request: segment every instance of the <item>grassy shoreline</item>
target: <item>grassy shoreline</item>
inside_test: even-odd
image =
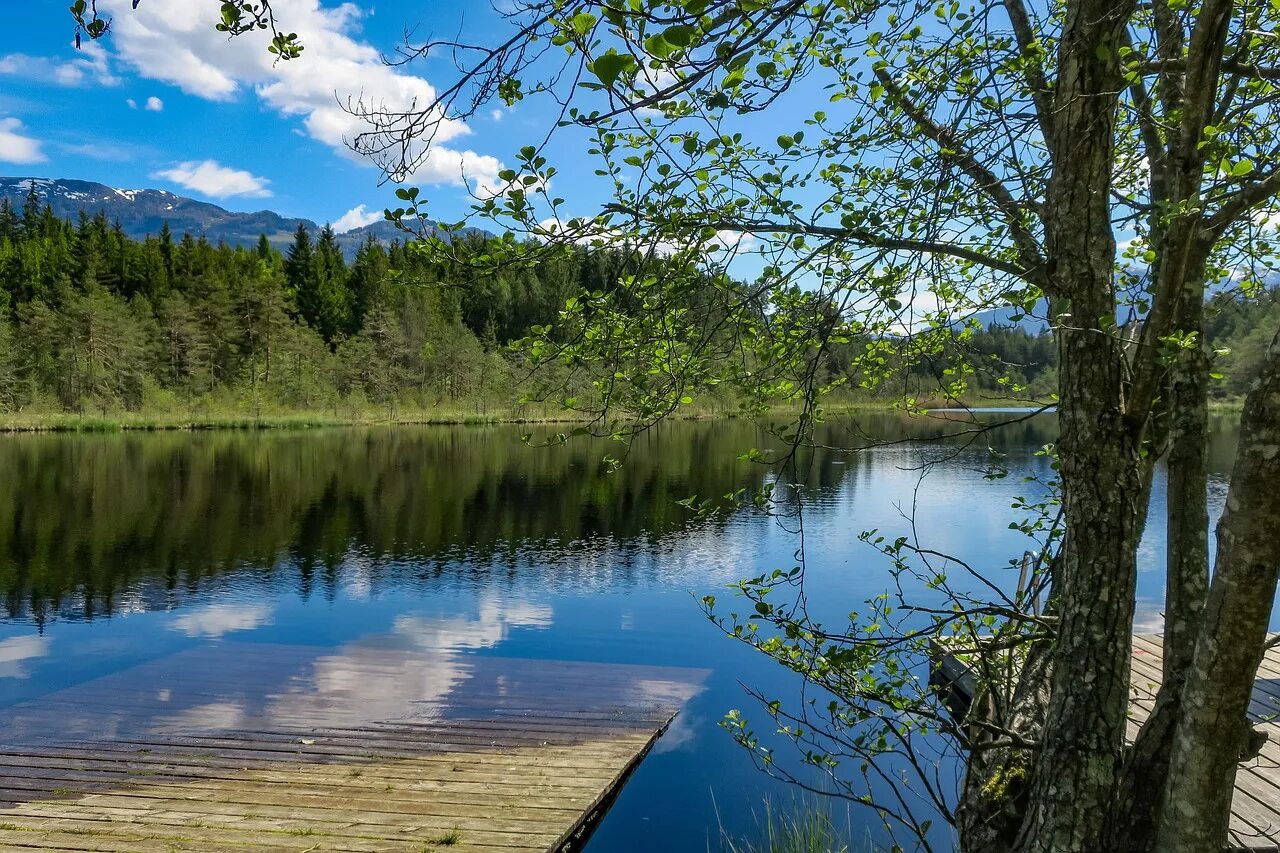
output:
[[[361,409],[263,413],[225,412],[110,413],[105,415],[42,411],[0,414],[0,433],[162,431],[293,429],[376,426],[392,426],[538,424],[582,424],[588,417],[549,406],[506,406],[483,410],[442,408],[393,412]],[[743,417],[735,410],[727,407],[683,409],[670,417],[674,420],[722,420]],[[848,401],[826,407],[829,415],[868,411],[892,411],[892,401]],[[791,410],[781,407],[774,411],[784,415]]]
[[[215,430],[294,430],[328,428],[386,426],[437,426],[542,424],[547,425],[585,423],[586,417],[548,407],[517,407],[495,408],[483,411],[444,408],[391,413],[373,410],[282,412],[256,415],[242,412],[136,413],[113,413],[106,416],[65,412],[0,413],[0,434],[206,431]],[[844,401],[826,406],[827,417],[867,412],[893,412],[894,400],[868,400],[864,401]],[[672,420],[728,420],[743,416],[732,409],[691,409],[672,415]],[[959,408],[963,405],[976,409],[1028,405],[1022,401],[984,401],[967,403],[932,401],[929,409]],[[1210,402],[1210,411],[1219,414],[1234,414],[1240,412],[1241,402],[1237,400],[1219,400]],[[795,410],[779,406],[773,413],[783,416]]]

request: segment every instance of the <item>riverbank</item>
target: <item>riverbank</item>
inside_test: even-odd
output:
[[[344,412],[305,412],[268,414],[218,413],[125,413],[102,415],[89,415],[74,413],[14,413],[0,417],[0,433],[61,432],[179,431],[285,429],[306,429],[355,426],[472,425],[515,423],[566,423],[581,422],[569,413],[531,412],[508,410],[485,412],[465,412],[442,409],[401,413]]]
[[[333,427],[532,424],[582,424],[590,420],[586,416],[551,406],[524,405],[481,409],[440,407],[431,409],[394,411],[362,409],[263,413],[201,411],[152,413],[144,412],[123,412],[100,415],[65,412],[28,412],[0,413],[0,433],[170,431],[310,429]],[[1006,411],[1033,406],[1027,401],[985,399],[966,401],[916,401],[922,409],[949,413],[967,408],[974,410]],[[900,401],[887,399],[849,400],[825,405],[826,417],[872,412],[888,412],[900,408]],[[723,420],[744,417],[741,411],[728,406],[709,408],[688,407],[669,417],[673,420]],[[1238,414],[1242,406],[1239,399],[1211,400],[1210,411],[1219,414]],[[781,406],[771,410],[774,415],[784,416],[798,412],[794,407]]]
[[[103,415],[68,412],[21,412],[0,414],[0,433],[162,431],[297,429],[376,426],[539,424],[584,424],[589,417],[553,406],[524,405],[478,409],[445,407],[396,411],[340,408],[321,411],[259,413],[194,410],[186,412],[116,412]],[[824,405],[826,417],[895,410],[898,400],[897,399],[846,400]],[[684,407],[669,417],[673,420],[724,420],[744,417],[739,409],[726,405],[711,407]],[[954,411],[964,407],[984,409],[1028,406],[1024,401],[930,401],[922,408]],[[778,406],[770,411],[779,417],[799,412],[794,406]]]

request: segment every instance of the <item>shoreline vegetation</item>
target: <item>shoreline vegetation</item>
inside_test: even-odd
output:
[[[255,248],[214,245],[188,234],[178,238],[165,227],[157,237],[133,241],[100,215],[60,221],[33,190],[20,211],[0,200],[0,433],[291,428],[401,424],[585,423],[590,417],[562,408],[552,394],[588,399],[591,384],[572,364],[544,364],[536,382],[520,351],[531,334],[576,335],[561,310],[583,293],[605,292],[640,262],[627,250],[577,250],[542,261],[535,269],[473,270],[426,256],[406,244],[367,242],[348,264],[330,227],[315,238],[302,226],[285,254],[263,237]],[[1056,347],[1047,329],[981,324],[973,319],[934,365],[913,365],[904,352],[885,353],[884,376],[867,379],[852,367],[872,338],[835,345],[821,368],[820,384],[849,383],[823,403],[828,414],[913,407],[930,409],[1028,406],[1027,398],[1047,400],[1056,384]],[[1215,305],[1214,345],[1232,345],[1214,398],[1220,406],[1236,409],[1265,349],[1264,321],[1280,309],[1280,296],[1272,292],[1255,304],[1225,298]],[[704,387],[671,416],[685,420],[742,417],[737,399]],[[768,414],[781,416],[799,411],[782,398]],[[947,374],[967,374],[966,388],[939,382]],[[484,250],[487,238],[476,236],[471,251]],[[529,396],[548,401],[527,406],[516,401]]]
[[[589,416],[552,405],[513,405],[463,407],[451,406],[389,410],[339,406],[323,410],[258,413],[242,411],[200,411],[156,413],[132,412],[98,414],[50,411],[34,412],[0,413],[0,433],[243,430],[266,429],[297,429],[378,426],[445,426],[523,424],[581,424],[589,421]],[[675,420],[729,420],[745,417],[731,406],[716,407],[686,407],[670,417]],[[889,400],[836,404],[827,410],[829,417],[864,411],[890,411],[894,408]],[[783,407],[776,410],[780,414],[789,411]]]
[[[581,424],[588,420],[587,416],[550,405],[512,405],[479,407],[442,407],[393,411],[340,406],[335,409],[257,413],[241,411],[135,412],[97,414],[66,412],[21,412],[0,414],[0,434],[49,433],[78,433],[303,429],[361,427],[381,427]],[[1035,407],[1027,401],[1008,400],[954,401],[931,400],[921,404],[922,410],[944,412],[967,408],[976,412]],[[843,401],[826,407],[826,418],[847,416],[867,412],[891,412],[901,410],[889,400]],[[730,407],[688,408],[673,415],[671,419],[691,421],[736,420],[747,416]],[[1210,411],[1232,415],[1240,411],[1240,400],[1213,400]],[[785,415],[792,410],[785,406],[772,410],[771,414]]]

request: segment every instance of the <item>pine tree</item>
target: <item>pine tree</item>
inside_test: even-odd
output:
[[[309,231],[304,224],[299,224],[294,236],[294,241],[287,253],[284,268],[289,289],[296,302],[300,292],[306,288],[307,281],[311,274],[314,251]],[[304,311],[299,304],[299,312]]]
[[[9,198],[0,199],[0,241],[7,241],[12,242],[18,238],[20,231],[20,222]]]
[[[371,236],[360,246],[348,278],[348,291],[350,295],[350,317],[346,332],[350,335],[355,335],[364,327],[368,313],[378,299],[380,290],[388,278],[389,266],[387,253],[379,243]]]
[[[22,219],[22,225],[23,233],[28,240],[36,238],[39,234],[40,216],[41,210],[40,199],[33,182],[24,201]]]
[[[174,260],[174,247],[171,229],[167,220],[162,223],[159,239],[160,251],[165,272],[167,289],[173,287],[175,273]]]
[[[287,265],[294,267],[290,279],[295,288],[295,297],[300,316],[331,345],[337,336],[347,329],[351,312],[345,261],[332,228],[326,225],[317,241],[305,274],[301,267],[304,245],[309,249],[309,240],[305,245],[296,240]],[[304,232],[300,227],[299,236]]]

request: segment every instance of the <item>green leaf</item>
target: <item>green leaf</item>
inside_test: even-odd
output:
[[[646,52],[652,56],[659,59],[666,59],[674,53],[676,48],[667,41],[662,34],[656,34],[645,39],[644,44]]]
[[[620,54],[615,49],[611,49],[597,58],[587,66],[591,72],[607,87],[613,86],[623,72],[631,70],[636,63],[631,56]]]
[[[662,36],[665,41],[674,46],[681,48],[687,47],[691,44],[695,30],[694,27],[687,25],[675,25],[667,28],[663,33]]]
[[[1227,173],[1232,177],[1243,177],[1248,175],[1254,171],[1255,165],[1252,160],[1246,158],[1238,161],[1231,165]]]

